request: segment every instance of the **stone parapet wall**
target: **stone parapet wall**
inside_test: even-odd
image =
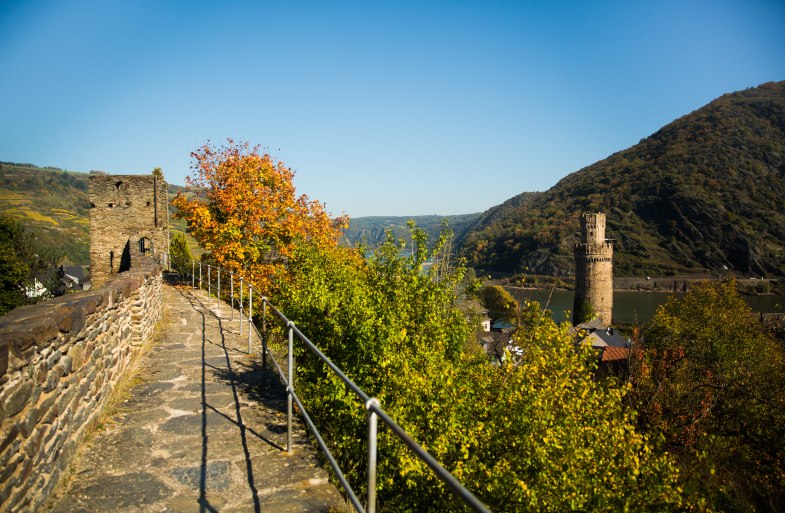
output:
[[[575,244],[574,249],[577,258],[581,258],[587,261],[596,261],[591,259],[603,259],[608,258],[612,259],[613,255],[613,242],[604,242],[602,243],[579,243]]]
[[[135,258],[131,270],[113,277],[99,288],[66,296],[41,304],[19,308],[0,318],[0,511],[31,512],[38,510],[51,494],[61,474],[71,462],[86,431],[94,424],[110,392],[128,366],[135,351],[152,333],[162,312],[162,268],[150,258]]]
[[[706,280],[706,278],[693,279],[673,277],[658,277],[647,279],[644,277],[614,277],[613,281],[615,290],[641,290],[650,291],[681,292],[686,291],[694,285]]]

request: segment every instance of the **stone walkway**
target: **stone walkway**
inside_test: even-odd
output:
[[[222,304],[219,317],[215,313],[216,303],[203,292],[164,285],[165,322],[152,349],[147,354],[128,398],[120,405],[112,419],[85,444],[71,471],[48,506],[49,513],[104,512],[322,512],[347,510],[337,490],[330,483],[301,427],[294,435],[294,455],[286,454],[286,393],[272,372],[261,368],[258,358],[247,355],[247,330],[239,337],[237,312],[230,323],[228,305]]]

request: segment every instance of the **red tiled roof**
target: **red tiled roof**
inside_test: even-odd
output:
[[[602,362],[611,361],[626,360],[629,356],[630,348],[608,346],[604,348],[602,355]]]

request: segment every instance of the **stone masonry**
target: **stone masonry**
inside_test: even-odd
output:
[[[153,254],[161,264],[166,265],[169,245],[167,185],[162,175],[155,173],[151,175],[117,175],[91,174],[89,179],[90,215],[90,268],[93,287],[98,287],[111,276],[129,269],[131,257],[144,253]]]
[[[613,294],[613,273],[612,269],[613,249],[613,242],[605,239],[605,230],[606,216],[602,213],[584,213],[581,217],[581,242],[577,243],[574,249],[576,266],[575,293],[573,316],[574,325],[588,321],[595,317],[600,319],[604,325],[610,326],[612,322]],[[587,312],[593,312],[593,316],[587,315]]]
[[[136,347],[152,333],[162,308],[162,268],[150,258],[137,258],[132,269],[107,281],[104,286],[39,304],[15,309],[0,320],[0,511],[31,512],[38,511],[58,483],[58,478],[71,461],[87,429],[95,422],[108,395],[130,362]]]

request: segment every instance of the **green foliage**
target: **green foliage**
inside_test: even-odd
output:
[[[489,315],[493,321],[504,321],[512,323],[515,322],[518,312],[518,302],[508,292],[498,285],[485,285],[479,292],[479,297],[484,307],[488,309]]]
[[[53,252],[48,248],[40,247],[24,229],[18,221],[6,215],[0,214],[0,315],[4,314],[15,307],[35,302],[36,298],[28,299],[24,292],[24,287],[32,284],[33,278],[40,277],[41,281],[45,281],[41,276],[45,271],[54,265],[55,258]],[[43,284],[51,291],[54,287],[54,283],[47,282]]]
[[[519,331],[517,341],[524,350],[523,356],[493,370],[488,379],[479,382],[486,400],[475,413],[481,421],[475,427],[478,438],[476,460],[466,463],[473,471],[463,479],[488,491],[482,495],[495,511],[627,511],[674,510],[685,506],[676,482],[676,472],[666,456],[655,452],[650,442],[634,429],[634,413],[622,406],[626,389],[596,379],[594,375],[594,353],[588,346],[576,351],[567,325],[558,326],[546,315],[537,315],[537,305],[526,305],[528,330]]]
[[[596,313],[593,308],[591,304],[587,301],[582,301],[575,307],[575,311],[573,315],[573,322],[575,325],[580,324],[591,321],[596,317]]]
[[[606,212],[608,236],[615,239],[614,270],[621,275],[660,275],[723,270],[723,265],[742,273],[785,275],[785,212],[781,207],[785,189],[785,82],[777,82],[723,96],[695,112],[676,120],[636,145],[569,175],[545,193],[523,193],[484,213],[457,243],[470,265],[487,270],[518,272],[527,267],[534,273],[564,275],[574,270],[572,250],[579,228],[579,215],[586,210]]]
[[[30,273],[29,268],[16,252],[16,242],[21,234],[21,229],[17,223],[5,216],[0,216],[0,315],[6,314],[9,310],[27,303],[23,288]]]
[[[171,267],[179,272],[190,271],[191,266],[191,262],[193,259],[185,234],[181,232],[174,232],[171,238],[169,251],[170,257]]]
[[[704,283],[680,297],[675,297],[660,308],[648,327],[642,345],[633,357],[634,402],[640,409],[640,423],[646,430],[664,435],[668,449],[677,456],[690,487],[708,498],[716,507],[725,511],[783,511],[785,506],[785,355],[782,348],[769,335],[737,292],[734,281]]]
[[[527,305],[527,331],[521,337],[522,358],[509,358],[503,366],[494,366],[482,355],[463,348],[474,329],[458,307],[463,268],[454,265],[449,273],[422,266],[447,243],[442,237],[431,251],[422,231],[413,229],[414,255],[399,256],[403,242],[391,238],[367,259],[347,248],[319,250],[308,244],[300,246],[290,259],[288,279],[274,300],[329,357],[387,410],[409,433],[495,511],[554,511],[577,510],[612,511],[674,510],[686,506],[676,483],[677,475],[667,456],[657,453],[647,438],[634,430],[634,414],[622,403],[627,389],[594,379],[593,355],[587,348],[576,352],[567,325],[558,326],[535,306]],[[305,350],[298,351],[296,388],[352,484],[363,494],[366,426],[361,404],[328,369]],[[420,511],[429,510],[460,511],[464,508],[438,479],[388,430],[380,427],[379,456],[379,504],[387,511]]]

